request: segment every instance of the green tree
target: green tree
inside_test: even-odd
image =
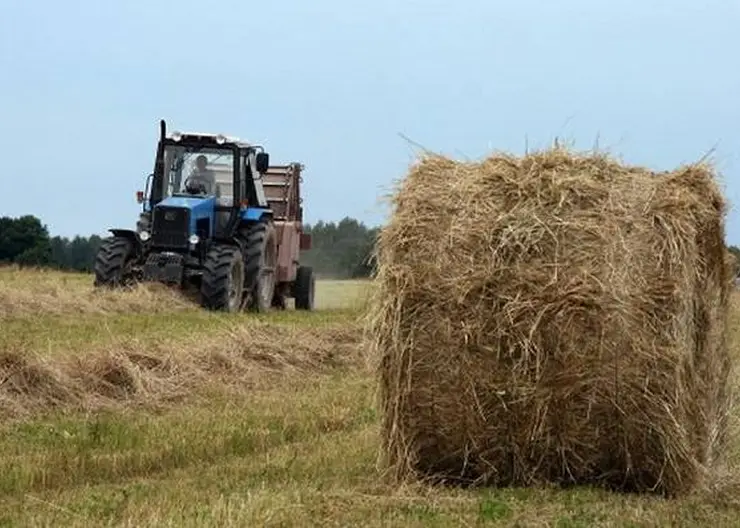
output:
[[[41,265],[48,265],[51,261],[51,249],[48,228],[42,223],[40,219],[32,215],[26,215],[16,218],[0,217],[0,262],[13,262],[24,266]]]
[[[371,274],[372,268],[370,257],[377,232],[377,228],[369,228],[363,223],[349,217],[345,217],[337,223],[320,221],[313,225],[306,225],[306,231],[312,235],[312,249],[304,254],[303,260],[306,264],[312,266],[318,276],[337,278],[350,278],[365,277]]]
[[[94,235],[87,237],[83,237],[78,235],[71,239],[56,236],[52,238],[50,242],[53,266],[59,269],[71,270],[89,272],[93,270],[95,257],[102,241],[101,237]]]
[[[735,268],[734,272],[735,276],[740,275],[740,248],[733,245],[726,247],[730,253],[735,257]]]

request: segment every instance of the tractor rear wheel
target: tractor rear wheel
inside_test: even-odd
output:
[[[295,308],[298,310],[306,310],[311,311],[314,309],[315,287],[315,279],[311,267],[305,266],[300,266],[297,271],[296,277],[293,289],[293,295],[295,299]]]
[[[241,308],[244,286],[244,262],[239,248],[228,245],[217,245],[209,250],[205,258],[200,288],[201,298],[201,305],[205,308],[216,311],[237,312]]]
[[[103,241],[97,253],[94,268],[95,279],[93,284],[97,287],[105,286],[110,287],[124,287],[133,285],[136,282],[132,264],[133,265],[135,258],[133,243],[128,239],[124,237],[112,237]]]
[[[246,267],[245,278],[245,287],[247,291],[246,307],[249,311],[266,312],[272,307],[276,289],[277,251],[277,243],[275,229],[272,224],[261,222],[251,226],[244,230],[243,235],[245,239],[245,263]]]

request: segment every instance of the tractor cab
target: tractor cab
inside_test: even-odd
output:
[[[158,249],[172,251],[195,251],[200,240],[227,239],[233,236],[242,207],[267,207],[262,188],[255,183],[268,168],[269,156],[258,147],[218,134],[187,133],[173,132],[167,135],[163,128],[158,148],[154,172],[147,181],[147,190],[140,197],[145,213],[150,219],[150,225],[139,230],[141,239]]]
[[[233,155],[229,150],[219,152],[214,149],[204,149],[168,147],[165,151],[165,165],[168,174],[165,180],[166,191],[167,195],[182,197],[193,196],[223,197],[233,199],[233,182],[234,178]]]

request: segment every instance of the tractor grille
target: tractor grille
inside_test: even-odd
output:
[[[171,207],[156,207],[153,214],[152,245],[157,247],[168,248],[188,248],[189,230],[189,210],[185,208]]]

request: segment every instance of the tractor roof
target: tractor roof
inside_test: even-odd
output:
[[[238,147],[245,148],[253,146],[251,143],[240,140],[238,137],[229,136],[221,134],[194,132],[189,132],[173,131],[167,135],[167,139],[178,141],[184,139],[200,141],[201,140],[205,140],[205,142],[214,142],[218,144],[229,143],[237,145]]]

